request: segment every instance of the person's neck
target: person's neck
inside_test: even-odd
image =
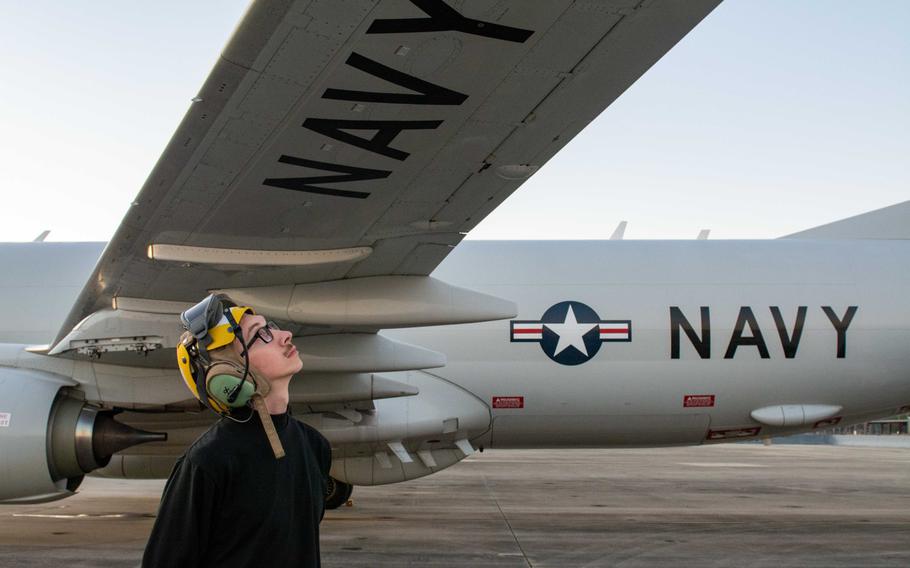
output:
[[[288,391],[289,379],[287,380],[280,380],[272,381],[270,385],[270,392],[263,398],[266,408],[271,416],[285,413],[287,411],[289,402],[289,393]]]

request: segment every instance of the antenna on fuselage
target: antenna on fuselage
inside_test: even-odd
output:
[[[623,240],[625,230],[627,226],[627,221],[621,221],[616,228],[612,234],[609,240]]]
[[[699,232],[699,233],[696,239],[697,240],[708,240],[709,235],[710,233],[710,229],[704,229]]]
[[[46,238],[49,234],[51,230],[45,230],[32,241],[34,242],[44,242]]]

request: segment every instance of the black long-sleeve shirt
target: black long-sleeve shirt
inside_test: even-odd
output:
[[[286,414],[271,416],[287,456],[276,461],[261,423],[255,414],[248,423],[238,423],[223,418],[197,440],[178,460],[165,486],[157,518],[144,553],[142,568],[206,567],[211,566],[220,568],[269,566],[320,567],[318,527],[324,513],[324,498],[331,461],[331,446],[319,432]]]

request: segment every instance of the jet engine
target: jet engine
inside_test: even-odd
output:
[[[78,398],[71,379],[48,373],[22,369],[0,368],[0,503],[9,504],[39,503],[71,496],[80,484],[85,474],[107,464],[115,452],[140,443],[166,440],[167,434],[141,431],[115,421],[114,412],[90,405]]]

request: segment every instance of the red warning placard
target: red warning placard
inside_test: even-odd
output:
[[[709,395],[685,395],[683,401],[683,406],[687,408],[692,407],[715,407],[715,395],[711,394]]]
[[[524,408],[524,396],[492,396],[492,406],[494,409],[515,408]]]

